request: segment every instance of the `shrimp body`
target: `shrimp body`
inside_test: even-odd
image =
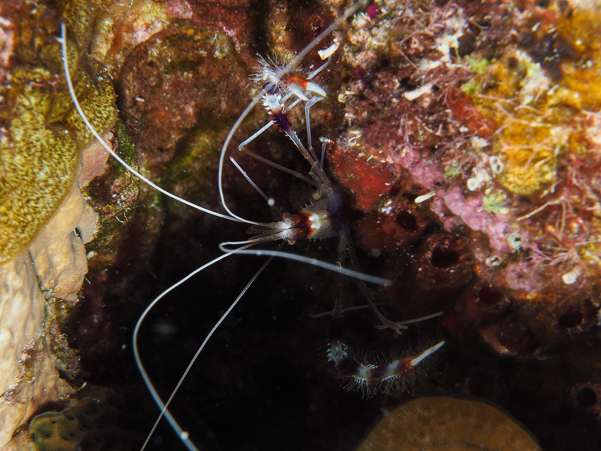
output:
[[[304,77],[299,75],[291,75],[285,71],[283,65],[278,65],[268,58],[259,57],[259,66],[253,77],[253,81],[260,86],[263,91],[275,96],[284,97],[287,93],[291,93],[303,101],[307,101],[308,97],[303,90],[312,92],[320,96],[325,97],[326,93],[320,86]]]
[[[338,236],[338,232],[334,226],[334,211],[328,207],[332,207],[326,198],[300,210],[297,214],[284,213],[282,221],[264,224],[257,224],[253,225],[248,229],[248,233],[257,236],[250,240],[259,242],[285,240],[289,244],[294,244],[297,240],[330,238]]]

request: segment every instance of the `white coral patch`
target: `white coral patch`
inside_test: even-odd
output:
[[[537,99],[543,92],[548,90],[550,86],[550,81],[539,63],[535,63],[528,54],[520,50],[517,50],[516,55],[517,59],[526,70],[526,75],[521,84],[522,86],[519,95],[521,104],[526,105]]]
[[[433,87],[433,83],[429,82],[419,88],[415,90],[406,92],[402,95],[408,100],[411,101],[416,99],[422,96],[422,95],[430,93]]]
[[[445,33],[436,40],[437,50],[444,56],[440,59],[445,62],[451,62],[451,49],[453,49],[453,56],[455,56],[459,43],[459,38],[464,34],[464,30],[467,23],[465,19],[459,13],[448,18],[445,20]]]
[[[479,168],[474,168],[472,172],[473,172],[473,176],[467,181],[467,187],[470,191],[474,191],[478,189],[482,184],[489,182],[491,178],[487,171]]]

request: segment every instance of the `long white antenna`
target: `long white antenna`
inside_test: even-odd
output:
[[[224,243],[220,246],[225,253],[200,267],[167,289],[154,299],[139,318],[133,333],[134,357],[143,379],[161,412],[141,449],[145,449],[161,418],[165,416],[178,436],[190,451],[199,451],[190,439],[188,433],[184,431],[168,410],[169,406],[192,367],[209,340],[260,274],[274,257],[286,258],[311,264],[365,281],[388,286],[391,281],[367,275],[309,258],[279,251],[286,241],[283,241],[276,251],[265,250],[255,251],[247,249],[256,243],[246,243],[242,248],[227,251],[223,246],[235,243]],[[162,298],[200,272],[233,254],[246,254],[270,256],[212,328],[190,362],[167,401],[163,402],[151,381],[142,363],[138,347],[138,337],[141,326],[150,311]],[[260,225],[260,223],[247,220],[232,213],[226,204],[222,184],[224,159],[230,142],[237,129],[262,95],[257,95],[247,107],[229,132],[221,151],[218,174],[219,193],[223,207],[228,214],[221,214],[194,204],[167,191],[152,182],[120,158],[102,138],[87,118],[77,99],[68,67],[67,34],[64,22],[61,26],[61,41],[63,65],[70,95],[77,111],[88,129],[107,151],[124,167],[141,180],[161,193],[190,207],[215,216],[232,221]],[[360,0],[348,9],[281,70],[281,75],[286,74],[301,59],[343,21],[365,4],[367,0]]]
[[[63,65],[70,94],[76,109],[89,130],[109,153],[125,168],[141,180],[161,193],[186,205],[209,214],[225,219],[237,222],[241,222],[240,218],[235,217],[215,212],[197,205],[179,197],[167,191],[155,184],[137,171],[116,154],[113,150],[102,138],[87,118],[77,99],[73,86],[68,66],[67,47],[67,38],[66,27],[64,23],[61,24],[61,37],[59,40],[62,46],[62,53]]]
[[[240,297],[235,302],[211,331],[204,341],[185,371],[165,404],[156,390],[149,376],[146,371],[139,354],[138,341],[139,332],[142,324],[148,314],[160,300],[173,290],[178,287],[197,274],[215,263],[232,255],[234,253],[226,253],[198,268],[176,283],[164,291],[151,302],[144,311],[138,320],[135,327],[133,335],[133,350],[137,366],[141,374],[148,389],[161,411],[146,439],[141,449],[143,451],[145,448],[163,416],[167,419],[172,428],[190,451],[199,451],[189,438],[189,434],[183,430],[168,409],[168,407],[203,348],[216,329],[235,305]]]
[[[278,251],[261,249],[250,249],[246,250],[246,247],[237,249],[228,249],[227,246],[231,246],[243,244],[254,243],[251,239],[246,241],[230,242],[224,242],[219,245],[221,250],[229,253],[234,252],[243,255],[268,256],[282,258],[308,264],[362,281],[376,284],[388,287],[392,285],[391,281],[387,279],[362,273],[354,270],[342,267],[338,265],[325,262],[310,257],[306,257],[301,255]]]
[[[235,307],[246,292],[271,261],[273,257],[270,257],[255,274],[225,312],[215,324],[207,335],[202,343],[197,350],[172,392],[167,401],[163,402],[151,381],[145,369],[140,356],[138,346],[138,338],[141,325],[148,314],[161,299],[173,290],[200,272],[217,262],[252,246],[254,242],[240,249],[229,252],[218,257],[198,268],[176,283],[167,289],[151,302],[140,317],[134,330],[133,339],[133,345],[135,360],[144,381],[161,411],[146,439],[140,451],[144,450],[163,416],[165,417],[178,436],[190,451],[199,451],[190,439],[188,432],[184,431],[179,424],[171,414],[168,408],[185,379],[204,348],[213,335],[229,314]],[[282,242],[278,249],[282,247],[285,242]]]

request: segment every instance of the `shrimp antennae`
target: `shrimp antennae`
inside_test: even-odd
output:
[[[272,209],[274,209],[279,216],[283,219],[283,215],[281,212],[270,200],[266,194],[262,191],[244,170],[235,160],[233,157],[230,157],[230,160],[244,177],[259,194],[264,198],[268,205],[270,205]],[[286,169],[288,168],[283,168]]]
[[[272,257],[260,268],[227,310],[213,327],[195,354],[166,403],[164,403],[155,388],[143,365],[139,352],[138,341],[139,331],[144,320],[152,308],[165,296],[173,290],[200,272],[218,262],[238,252],[238,249],[218,257],[198,268],[164,291],[150,303],[138,320],[133,333],[133,347],[136,364],[150,393],[161,410],[161,412],[141,449],[144,450],[162,417],[166,417],[171,426],[185,445],[191,451],[199,451],[189,438],[189,434],[183,430],[169,411],[168,407],[204,347],[210,338],[272,259]],[[94,136],[113,157],[130,172],[149,185],[167,196],[194,208],[221,218],[241,222],[236,218],[218,213],[196,205],[169,192],[156,185],[130,166],[114,152],[112,148],[105,142],[89,121],[80,105],[76,96],[70,75],[67,52],[67,38],[66,25],[61,23],[61,41],[63,65],[70,94],[77,111],[87,127]],[[245,248],[249,248],[256,243],[252,243]]]
[[[258,93],[253,99],[238,119],[230,131],[222,147],[219,164],[218,175],[218,187],[222,205],[226,211],[231,217],[243,222],[251,224],[256,224],[255,222],[247,220],[234,214],[226,204],[223,188],[223,167],[227,150],[234,134],[242,122],[250,112],[255,105],[260,101],[262,94]],[[367,3],[367,0],[359,0],[354,5],[349,8],[339,17],[335,20],[285,66],[279,74],[280,76],[289,72],[291,68],[295,65],[310,51],[345,20]]]
[[[136,363],[145,383],[161,411],[146,439],[140,451],[144,450],[163,416],[167,418],[168,422],[185,445],[191,451],[199,451],[189,438],[188,432],[184,431],[169,411],[168,408],[200,354],[210,339],[229,314],[236,306],[240,300],[261,273],[262,273],[273,258],[273,255],[267,260],[255,274],[225,312],[215,324],[195,353],[166,402],[163,402],[146,371],[143,364],[139,353],[138,340],[139,333],[142,323],[152,308],[165,296],[173,290],[200,272],[221,260],[238,253],[244,249],[252,246],[255,243],[251,243],[243,248],[229,252],[218,257],[198,268],[176,283],[171,286],[154,299],[144,311],[138,320],[133,335],[133,346]],[[285,243],[281,242],[280,248]]]
[[[70,95],[77,111],[88,129],[107,151],[124,167],[130,172],[150,186],[163,194],[184,204],[193,208],[218,217],[232,221],[241,222],[237,218],[216,212],[197,205],[191,202],[181,198],[165,190],[151,181],[133,168],[120,157],[113,150],[104,140],[94,128],[87,118],[77,99],[74,89],[68,65],[67,46],[67,35],[65,23],[61,23],[61,38],[59,38],[62,48],[62,55],[63,65]]]
[[[340,274],[349,277],[362,281],[388,287],[392,285],[391,281],[387,279],[362,273],[354,270],[338,266],[338,265],[325,262],[312,258],[290,253],[270,250],[258,249],[239,250],[229,249],[225,246],[245,244],[256,241],[250,240],[236,242],[225,242],[220,244],[220,249],[224,252],[235,252],[242,255],[268,256],[277,257],[308,264]]]

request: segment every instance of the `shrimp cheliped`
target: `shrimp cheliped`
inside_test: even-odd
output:
[[[169,407],[189,372],[208,342],[246,292],[272,259],[281,258],[308,263],[335,273],[339,284],[351,277],[357,284],[359,290],[383,328],[388,328],[399,334],[411,321],[397,322],[387,319],[378,309],[367,283],[383,286],[390,285],[388,280],[360,272],[349,227],[340,214],[342,199],[324,169],[324,158],[328,151],[329,139],[323,137],[320,157],[312,145],[311,128],[311,107],[328,96],[326,90],[313,80],[326,68],[328,63],[305,76],[293,70],[299,59],[348,17],[356,12],[364,2],[358,2],[343,14],[294,59],[285,65],[279,65],[267,58],[261,58],[253,80],[261,91],[234,125],[224,143],[220,159],[218,179],[222,205],[226,213],[219,213],[184,200],[158,187],[125,163],[99,135],[86,118],[73,91],[67,61],[67,39],[65,26],[62,27],[63,60],[67,79],[74,104],[86,125],[104,147],[128,170],[145,182],[162,193],[204,213],[226,220],[249,224],[250,239],[224,242],[219,246],[224,253],[203,265],[167,289],[151,302],[140,317],[133,334],[133,349],[139,370],[161,412],[141,449],[146,447],[163,415],[189,450],[198,449],[170,411]],[[231,256],[243,254],[260,255],[269,257],[212,327],[166,401],[161,398],[143,364],[138,345],[140,327],[153,307],[172,291],[212,265]],[[226,202],[223,190],[223,167],[227,158],[263,197],[267,198],[233,157],[228,155],[228,148],[235,131],[253,107],[261,101],[272,121],[240,145],[240,151],[253,158],[297,177],[316,188],[317,194],[312,202],[295,213],[280,213],[281,220],[269,223],[251,221],[233,213]],[[443,346],[443,341],[420,352],[379,362],[367,360],[362,352],[355,351],[343,340],[343,300],[340,294],[335,298],[328,331],[327,360],[333,363],[334,370],[347,389],[357,389],[368,397],[379,391],[403,390],[405,377],[425,359]],[[270,161],[245,148],[272,125],[285,134],[309,165],[308,174],[302,174]],[[283,245],[305,240],[314,240],[338,237],[338,255],[335,263],[328,263],[311,258],[281,251]],[[307,138],[306,145],[299,137],[287,111],[303,102]],[[266,245],[271,242],[281,242],[276,250],[253,248],[260,244]],[[429,319],[437,314],[418,319]]]

